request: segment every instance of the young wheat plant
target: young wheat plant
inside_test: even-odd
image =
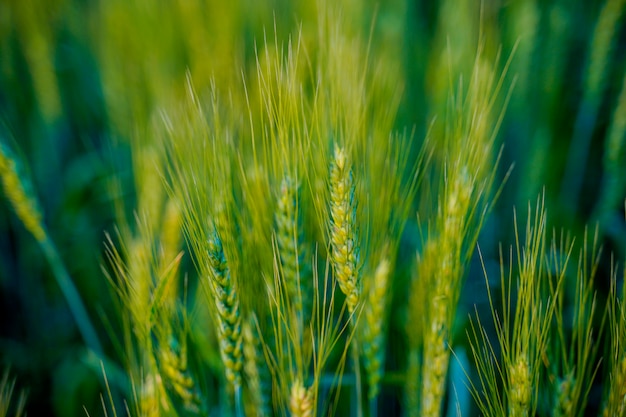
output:
[[[605,389],[605,397],[602,412],[603,416],[622,416],[626,415],[626,355],[624,352],[624,346],[626,338],[626,309],[624,306],[624,300],[626,300],[626,285],[623,285],[621,297],[618,292],[616,276],[616,271],[613,269],[609,302],[609,321],[611,340],[611,345],[609,349],[607,362],[608,362],[609,375],[608,382]]]
[[[558,277],[554,293],[548,296],[545,281],[545,239],[546,217],[543,199],[537,201],[534,213],[529,206],[524,241],[520,240],[519,229],[515,226],[515,251],[516,269],[511,262],[507,272],[501,253],[501,295],[502,309],[498,310],[492,293],[488,286],[489,302],[495,324],[498,343],[502,353],[501,362],[495,355],[495,350],[478,316],[476,324],[472,323],[469,335],[473,357],[476,362],[480,385],[476,387],[472,385],[472,392],[482,414],[488,416],[510,415],[515,416],[533,416],[537,408],[540,378],[542,371],[542,361],[546,351],[551,320],[555,309],[554,297],[561,287],[562,275]],[[513,306],[512,288],[517,288],[517,298]],[[485,270],[485,281],[489,282]]]

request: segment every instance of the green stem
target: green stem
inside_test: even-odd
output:
[[[86,310],[78,292],[68,273],[58,252],[53,242],[46,233],[45,238],[38,241],[43,252],[52,270],[54,276],[66,300],[83,339],[85,343],[93,352],[99,356],[103,356],[103,350],[95,329],[91,323]]]
[[[378,397],[378,395],[377,395],[369,399],[369,406],[370,408],[369,413],[370,417],[377,417]]]
[[[356,399],[357,403],[357,417],[363,417],[362,389],[359,356],[359,352],[358,343],[356,338],[354,338],[351,343],[355,376]]]
[[[239,385],[235,386],[234,394],[235,408],[235,417],[245,417],[243,409],[242,398],[242,391],[240,383]]]

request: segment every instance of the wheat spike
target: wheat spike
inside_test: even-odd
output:
[[[527,360],[522,356],[512,363],[509,369],[509,416],[514,417],[521,417],[528,416],[531,403],[531,397],[532,393],[530,368]]]
[[[289,409],[291,413],[292,417],[312,417],[314,414],[314,395],[311,387],[307,388],[306,389],[300,379],[296,379],[291,388],[289,404]]]
[[[253,312],[249,320],[244,323],[243,330],[243,351],[245,360],[243,369],[246,376],[247,385],[251,394],[254,414],[259,417],[267,416],[271,415],[271,384],[268,370],[265,361],[262,344],[256,325],[256,318]]]
[[[206,407],[202,400],[202,396],[196,381],[188,367],[186,349],[180,347],[175,339],[171,338],[169,344],[167,343],[158,347],[157,360],[162,381],[173,403],[179,414],[187,416],[206,415]]]
[[[138,392],[135,396],[136,407],[135,407],[137,414],[143,417],[159,417],[161,413],[161,399],[159,394],[163,391],[162,379],[158,372],[148,372],[143,378]]]
[[[449,361],[449,352],[447,342],[449,329],[448,331],[447,323],[441,318],[446,317],[446,308],[444,300],[438,299],[431,306],[431,314],[434,314],[426,337],[424,351],[424,362],[422,378],[422,394],[421,403],[423,416],[438,416],[440,413],[441,404],[445,391],[445,379],[447,372]]]
[[[449,351],[448,342],[450,327],[450,312],[454,307],[451,300],[455,282],[459,278],[456,274],[456,261],[450,252],[452,241],[444,238],[429,241],[425,249],[418,267],[418,279],[429,281],[430,292],[421,295],[428,298],[420,301],[427,304],[428,322],[425,326],[424,347],[424,355],[422,373],[422,386],[421,411],[424,416],[439,416],[442,401],[445,390],[445,382],[449,361]]]
[[[302,319],[306,318],[311,305],[311,289],[310,281],[303,279],[302,271],[303,259],[302,240],[300,229],[298,210],[298,187],[291,178],[285,177],[281,183],[280,191],[275,218],[277,231],[276,235],[282,269],[282,275],[290,302]]]
[[[218,315],[219,323],[220,352],[225,366],[226,378],[237,390],[241,385],[241,372],[243,364],[242,349],[241,319],[239,309],[239,300],[236,285],[230,274],[221,240],[215,230],[209,239],[208,246],[208,251],[211,273],[211,283],[214,300]]]
[[[557,391],[556,402],[552,415],[556,417],[562,417],[575,415],[574,405],[576,404],[571,399],[574,395],[575,383],[574,374],[575,373],[571,372],[560,380]]]
[[[20,175],[18,165],[9,148],[0,141],[0,177],[7,197],[15,212],[26,228],[36,239],[51,267],[53,274],[67,301],[79,329],[86,343],[96,352],[103,352],[95,329],[89,320],[88,315],[79,294],[74,285],[52,240],[48,237],[42,222],[42,215],[32,189],[32,185],[26,176]]]
[[[349,312],[352,314],[355,310],[359,300],[360,292],[358,277],[359,245],[357,240],[355,188],[348,158],[343,148],[335,147],[330,177],[331,201],[330,207],[331,213],[331,239],[332,249],[331,258],[338,283],[341,290],[345,295]]]
[[[4,144],[0,143],[0,175],[5,193],[16,214],[27,230],[40,242],[46,240],[46,234],[42,225],[42,215],[29,183],[26,178],[20,178],[17,165],[15,159],[8,148]]]
[[[412,347],[407,356],[407,371],[406,369],[407,378],[405,386],[405,403],[406,415],[409,417],[420,417],[420,378],[422,367],[420,361],[420,354],[418,350]]]
[[[471,210],[473,189],[474,185],[466,167],[462,165],[448,173],[449,177],[446,185],[443,210],[439,214],[441,234],[430,239],[425,248],[418,270],[418,279],[428,280],[429,293],[427,295],[428,315],[429,322],[425,329],[423,380],[422,391],[422,415],[435,417],[440,414],[441,404],[445,391],[445,380],[449,363],[449,338],[461,286],[464,265],[462,243],[467,237],[468,214]]]
[[[384,355],[384,340],[383,327],[385,312],[386,295],[388,286],[388,281],[390,270],[390,264],[387,258],[383,258],[380,262],[374,274],[373,284],[370,289],[368,295],[368,301],[365,307],[364,314],[364,328],[362,337],[363,345],[363,353],[364,363],[367,373],[369,388],[369,399],[375,398],[378,395],[380,382],[384,367],[383,365]]]
[[[615,368],[610,383],[609,393],[606,404],[603,411],[603,417],[616,416],[622,417],[626,416],[626,356],[623,356],[620,362],[614,365]]]
[[[0,381],[0,417],[6,417],[9,413],[15,386],[15,380],[9,380],[9,369],[6,368]],[[16,405],[13,411],[15,417],[19,417],[26,414],[24,411],[26,403],[26,393],[21,390]]]

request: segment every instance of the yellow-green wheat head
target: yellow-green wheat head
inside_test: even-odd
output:
[[[18,168],[18,162],[6,144],[0,142],[0,176],[5,194],[14,211],[24,226],[38,241],[42,241],[47,237],[43,226],[42,218],[42,214],[36,199],[33,193],[33,188],[29,181]]]
[[[331,219],[330,223],[331,257],[336,278],[340,288],[346,297],[346,301],[350,315],[354,313],[358,305],[361,291],[359,276],[359,243],[357,235],[355,187],[350,160],[344,149],[336,146],[334,151],[330,174],[330,209]]]
[[[242,348],[243,350],[242,328],[238,294],[236,284],[231,277],[221,240],[217,231],[214,230],[210,235],[207,248],[211,272],[210,283],[213,297],[218,317],[218,326],[220,342],[220,351],[225,368],[226,378],[237,390],[241,384],[241,372],[243,364]]]

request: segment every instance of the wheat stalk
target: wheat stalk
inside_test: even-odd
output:
[[[617,32],[619,20],[623,14],[626,3],[624,0],[607,0],[601,10],[596,24],[591,42],[586,71],[583,97],[576,118],[573,138],[571,142],[561,188],[561,194],[566,203],[577,205],[582,183],[585,174],[587,161],[587,155],[600,106],[602,97],[605,91],[608,77],[606,75],[607,65],[610,61],[610,52]]]
[[[9,369],[6,369],[0,381],[0,417],[8,417],[15,386],[15,380],[9,380]],[[16,407],[11,415],[14,417],[18,417],[25,415],[24,411],[26,403],[26,391],[20,391]]]
[[[422,367],[420,352],[417,348],[411,348],[407,355],[406,376],[406,383],[404,387],[404,406],[407,417],[420,417],[420,402],[421,398],[420,391],[420,378]]]
[[[575,405],[576,393],[575,394],[576,382],[573,372],[571,372],[560,380],[556,394],[555,406],[552,415],[555,417],[563,417],[572,416],[576,414],[574,409]]]
[[[7,197],[18,217],[25,227],[35,238],[39,244],[52,270],[53,275],[65,298],[85,343],[98,355],[102,355],[103,350],[95,329],[90,320],[81,298],[53,242],[48,235],[42,223],[42,215],[37,201],[32,190],[32,186],[29,180],[18,173],[18,165],[10,150],[4,143],[0,142],[0,177]]]

